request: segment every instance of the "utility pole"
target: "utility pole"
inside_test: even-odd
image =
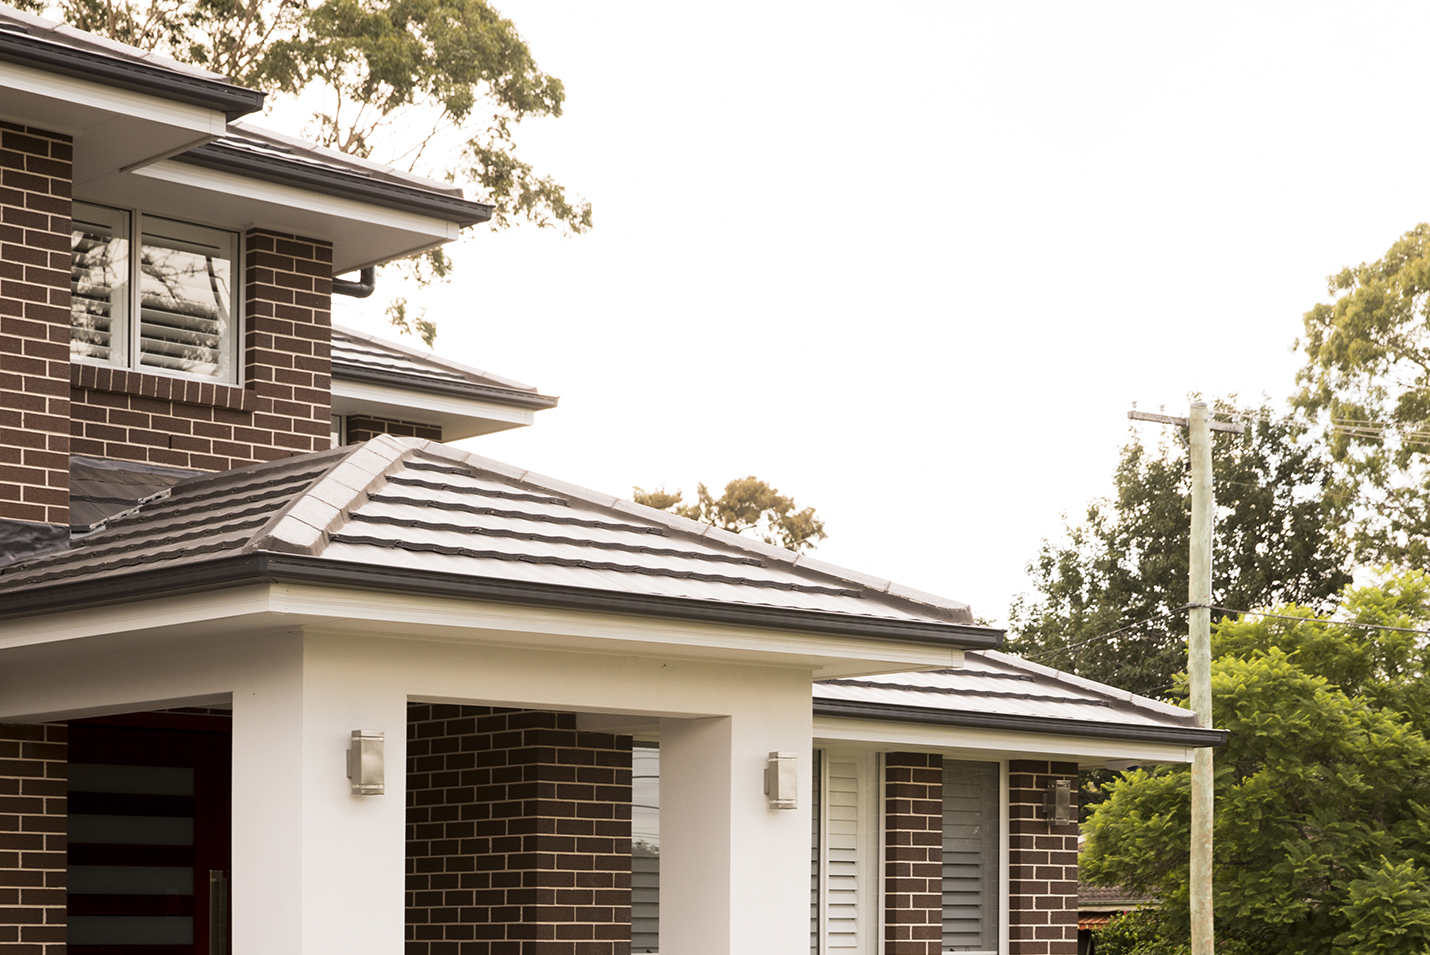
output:
[[[1212,585],[1212,547],[1215,512],[1212,479],[1211,430],[1242,433],[1243,425],[1209,421],[1206,402],[1193,402],[1188,419],[1131,411],[1128,418],[1179,425],[1189,430],[1192,485],[1189,579],[1189,651],[1188,671],[1191,707],[1203,728],[1213,727],[1210,679],[1210,624]],[[1214,794],[1213,756],[1209,746],[1194,749],[1192,771],[1190,854],[1190,885],[1191,955],[1214,955],[1212,847]]]

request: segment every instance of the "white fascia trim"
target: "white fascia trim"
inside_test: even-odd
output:
[[[295,187],[247,177],[225,171],[172,160],[165,160],[137,170],[132,174],[185,186],[356,222],[402,230],[432,237],[440,242],[458,239],[459,227],[453,222],[306,190]]]
[[[382,593],[297,584],[254,585],[61,612],[9,621],[0,630],[0,651],[29,648],[54,642],[126,634],[171,631],[180,639],[197,629],[307,627],[417,639],[525,647],[546,647],[687,657],[811,668],[819,676],[834,663],[839,672],[961,666],[962,650],[792,631],[731,628],[691,621],[610,613],[590,613],[413,594]]]
[[[335,375],[330,386],[333,398],[347,399],[369,405],[382,406],[411,411],[506,422],[515,425],[532,425],[535,420],[535,411],[511,407],[476,399],[466,398],[341,379]]]
[[[1101,768],[1108,760],[1134,764],[1191,763],[1193,749],[1173,744],[1139,741],[1112,740],[1016,731],[839,718],[815,715],[814,734],[817,746],[824,740],[836,745],[854,743],[889,749],[912,747],[915,751],[937,752],[974,760],[1033,758],[1076,760],[1085,768]]]
[[[218,137],[224,135],[227,127],[226,116],[221,112],[132,91],[107,86],[60,74],[51,73],[13,63],[0,62],[0,90],[11,90],[47,97],[69,105],[79,105],[99,110],[119,118],[139,119],[193,131],[206,136]],[[78,129],[58,129],[54,131],[73,135],[100,123]]]

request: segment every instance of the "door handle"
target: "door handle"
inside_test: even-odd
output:
[[[227,955],[228,899],[228,880],[224,870],[209,870],[209,955]]]

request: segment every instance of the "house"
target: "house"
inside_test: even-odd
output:
[[[976,624],[968,607],[458,450],[444,442],[528,423],[556,402],[529,386],[330,326],[330,295],[357,293],[371,280],[340,277],[448,240],[491,213],[449,187],[323,150],[243,123],[263,98],[214,75],[0,7],[0,834],[0,942],[15,953],[360,953],[564,955],[786,953],[1074,952],[1077,938],[1076,772],[1079,767],[1178,761],[1222,738],[1185,711],[998,654],[1001,632]]]

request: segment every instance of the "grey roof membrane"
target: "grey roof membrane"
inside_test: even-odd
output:
[[[400,568],[406,573],[483,578],[649,597],[753,606],[922,625],[971,625],[968,606],[826,565],[759,542],[426,441],[382,436],[361,444],[178,481],[167,492],[60,551],[0,568],[0,595],[65,584],[90,586],[148,570],[179,569],[188,574],[204,562],[251,554],[299,555],[373,569]]]
[[[1198,730],[1197,716],[1190,710],[1123,691],[995,651],[971,649],[965,653],[963,667],[816,682],[814,689],[816,711],[824,703],[866,706],[921,710],[929,713],[976,713],[983,717],[1002,717],[1099,726],[1107,730],[1124,727],[1132,737],[1152,728]]]
[[[70,520],[72,529],[82,532],[138,505],[143,500],[165,491],[180,481],[205,472],[77,455],[70,455]]]
[[[557,399],[538,394],[536,388],[409,347],[335,325],[332,331],[333,377],[383,380],[419,391],[471,393],[472,397],[499,402],[506,400],[523,405],[555,406]]]

